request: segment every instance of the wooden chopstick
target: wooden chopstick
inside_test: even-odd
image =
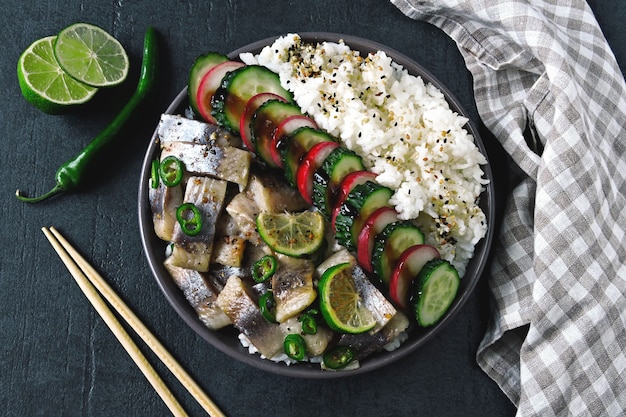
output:
[[[47,228],[45,226],[42,230],[88,299],[112,331],[174,415],[186,417],[186,413],[141,352],[104,301],[102,297],[109,303],[174,375],[209,415],[215,417],[226,417],[221,411],[158,340],[147,328],[99,274],[69,243],[54,227]]]

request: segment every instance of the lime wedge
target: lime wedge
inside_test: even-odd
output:
[[[331,329],[340,332],[354,334],[363,333],[372,329],[376,324],[376,320],[372,313],[363,305],[361,297],[356,287],[352,274],[352,265],[349,263],[343,263],[328,268],[322,275],[320,279],[318,288],[320,300],[320,310],[325,320]]]
[[[295,257],[307,255],[314,253],[321,245],[324,239],[324,219],[320,213],[316,211],[305,211],[298,213],[271,213],[263,212],[258,215],[256,223],[259,234],[263,240],[270,248],[276,252]]]
[[[56,36],[50,36],[38,40],[33,43],[23,52],[18,61],[17,71],[19,84],[23,95],[27,101],[44,112],[52,114],[59,113],[71,106],[87,102],[98,90],[75,80],[62,70],[55,58],[53,52],[53,46]]]
[[[71,76],[75,79],[93,87],[105,87],[117,85],[126,79],[129,69],[129,60],[125,50],[118,40],[102,29],[94,25],[83,23],[75,23],[62,30],[57,36],[54,46],[54,54],[61,67]]]

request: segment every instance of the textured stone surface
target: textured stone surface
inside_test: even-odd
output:
[[[3,179],[0,183],[2,253],[0,257],[0,414],[8,416],[148,416],[167,415],[167,409],[85,298],[40,231],[41,226],[56,226],[86,256],[228,416],[346,416],[411,415],[458,416],[513,415],[515,410],[493,382],[482,373],[473,359],[488,318],[488,300],[484,279],[460,315],[441,334],[417,352],[381,370],[357,377],[330,381],[292,379],[269,374],[234,361],[202,340],[179,318],[163,296],[151,274],[141,248],[137,218],[137,191],[142,158],[160,114],[186,83],[187,73],[196,55],[212,50],[228,52],[256,40],[288,32],[327,31],[359,36],[378,41],[415,59],[448,86],[475,119],[476,113],[472,98],[471,79],[453,42],[433,26],[409,20],[388,2],[286,1],[274,2],[252,1],[177,2],[161,0],[137,2],[82,2],[69,0],[11,2],[2,0],[0,83],[3,87],[1,134]],[[129,52],[132,68],[127,84],[113,91],[101,91],[90,105],[70,115],[52,116],[38,112],[21,98],[15,68],[19,55],[33,40],[50,35],[78,20],[100,25],[119,39]],[[90,171],[86,189],[35,205],[21,204],[12,196],[17,188],[39,195],[52,187],[56,168],[75,154],[109,122],[135,88],[145,28],[150,24],[160,33],[161,51],[160,84],[156,95],[99,163]],[[623,70],[626,63],[626,44],[621,33],[626,12],[624,2],[593,0],[591,4]],[[201,409],[147,349],[147,356],[191,415],[204,415]],[[506,161],[488,133],[484,135],[497,174],[500,196],[506,195]]]

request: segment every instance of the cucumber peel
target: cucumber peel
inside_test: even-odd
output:
[[[415,316],[418,324],[423,327],[431,326],[438,322],[449,309],[455,299],[460,283],[460,278],[456,269],[448,261],[441,259],[435,259],[430,261],[425,265],[416,278],[417,290],[415,294],[415,302],[414,306]]]

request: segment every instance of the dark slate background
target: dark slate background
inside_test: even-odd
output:
[[[449,87],[476,121],[470,77],[454,43],[434,26],[408,19],[388,2],[323,0],[319,1],[109,1],[89,2],[61,0],[19,2],[2,0],[0,10],[0,84],[3,90],[0,130],[2,178],[0,182],[1,219],[0,292],[0,414],[4,416],[167,416],[168,410],[85,298],[40,231],[41,226],[56,226],[77,246],[228,416],[481,416],[512,416],[516,409],[475,363],[475,353],[487,323],[488,299],[484,278],[461,314],[442,333],[419,351],[385,368],[364,375],[332,381],[292,379],[269,374],[234,361],[205,342],[183,323],[163,296],[149,270],[140,242],[137,215],[137,190],[142,159],[161,112],[185,85],[188,71],[195,57],[209,50],[231,51],[260,39],[289,32],[324,31],[349,34],[377,41],[412,57]],[[52,116],[41,113],[22,99],[16,77],[16,65],[19,55],[33,40],[50,35],[78,20],[100,25],[120,40],[129,53],[132,69],[126,86],[99,93],[91,103],[70,115]],[[52,187],[55,168],[74,155],[107,124],[131,94],[137,78],[145,28],[150,25],[158,29],[161,46],[160,82],[157,94],[111,150],[88,173],[88,188],[36,205],[20,204],[13,195],[17,187],[39,195]],[[622,0],[592,0],[591,5],[622,67],[626,64],[626,45],[623,34],[626,5]],[[495,170],[500,201],[506,196],[511,177],[501,150],[488,133],[481,129]],[[203,415],[203,411],[149,351],[145,353],[191,415]]]

